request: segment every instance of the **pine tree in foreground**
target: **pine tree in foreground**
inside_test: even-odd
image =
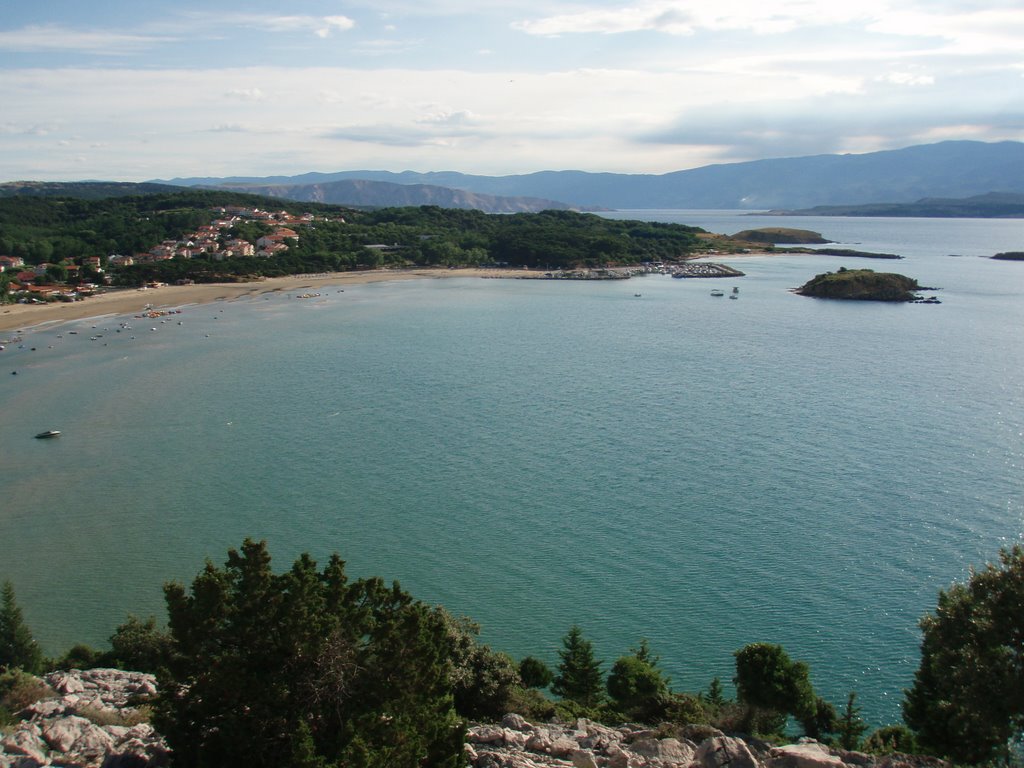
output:
[[[563,650],[557,652],[561,660],[557,668],[557,673],[551,687],[552,692],[564,699],[572,700],[586,707],[596,707],[602,702],[604,691],[603,673],[600,668],[602,663],[595,658],[592,643],[584,639],[580,627],[574,625],[563,639]]]
[[[13,584],[5,580],[0,590],[0,669],[21,669],[34,675],[41,671],[43,656],[23,618],[20,608],[17,604]]]

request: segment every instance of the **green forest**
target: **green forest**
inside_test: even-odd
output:
[[[365,210],[287,201],[231,192],[186,190],[181,192],[88,199],[23,195],[0,199],[0,255],[22,257],[27,265],[75,263],[86,257],[100,257],[105,267],[110,256],[141,253],[166,240],[178,240],[213,220],[217,206],[240,206],[316,216],[316,221],[299,229],[285,252],[266,258],[232,258],[217,260],[207,255],[136,264],[111,271],[114,285],[136,286],[151,281],[219,282],[309,273],[397,266],[507,266],[552,269],[597,267],[677,260],[700,248],[699,228],[672,224],[610,220],[596,215],[562,211],[500,215],[432,206]],[[269,223],[248,220],[221,234],[221,239],[240,238],[251,242],[272,231]]]
[[[59,659],[44,659],[23,618],[10,581],[0,589],[0,735],[39,690],[38,672],[103,666],[155,673],[161,691],[144,705],[173,750],[175,766],[460,766],[466,763],[462,748],[467,722],[494,721],[511,712],[536,721],[589,719],[604,723],[681,724],[695,734],[717,731],[780,743],[798,733],[846,750],[931,754],[963,765],[1010,764],[1024,724],[1024,650],[1021,640],[1024,593],[1024,550],[1019,545],[1000,553],[1000,559],[940,593],[935,611],[922,617],[921,661],[903,704],[904,723],[868,731],[853,691],[838,705],[816,694],[808,664],[792,659],[780,645],[754,641],[735,652],[734,699],[716,677],[700,692],[675,691],[645,639],[615,660],[607,671],[580,627],[572,626],[564,636],[555,669],[531,655],[518,661],[477,641],[479,629],[470,619],[453,617],[443,607],[426,605],[382,578],[349,580],[342,558],[334,554],[322,568],[304,553],[285,571],[274,570],[266,543],[247,539],[220,567],[209,561],[189,585],[173,582],[165,584],[166,624],[131,617],[114,632],[108,650],[77,645]]]

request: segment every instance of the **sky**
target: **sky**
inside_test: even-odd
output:
[[[1019,0],[595,0],[350,0],[247,1],[223,6],[195,0],[44,0],[14,0],[0,16],[0,181],[98,179],[132,181],[197,176],[261,176],[349,170],[444,171],[497,175],[564,169],[657,174],[712,164],[829,153],[861,153],[953,139],[1024,140],[1024,3]]]

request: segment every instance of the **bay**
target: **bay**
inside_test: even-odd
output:
[[[561,636],[576,622],[608,663],[646,636],[678,689],[695,691],[732,676],[732,652],[751,641],[778,642],[809,664],[819,692],[839,704],[853,688],[873,724],[898,721],[900,696],[917,666],[920,614],[934,606],[936,592],[1024,534],[1024,346],[1024,269],[980,257],[1024,248],[1024,224],[1017,220],[777,218],[726,212],[643,211],[607,215],[689,223],[725,233],[764,225],[815,229],[845,246],[904,254],[901,262],[867,262],[817,255],[723,258],[748,276],[721,284],[656,276],[594,283],[449,278],[324,289],[313,299],[276,295],[184,309],[162,321],[130,319],[130,332],[110,318],[28,331],[0,355],[0,453],[8,474],[0,509],[0,577],[13,580],[27,620],[48,652],[60,653],[76,642],[102,643],[129,612],[162,615],[161,583],[187,579],[248,536],[266,539],[280,568],[304,550],[321,559],[338,550],[354,575],[397,579],[417,597],[481,621],[484,641],[517,657],[532,653],[554,663]],[[899,271],[938,289],[941,306],[817,302],[788,290],[839,265]],[[741,289],[736,302],[709,296],[711,286]],[[58,441],[32,441],[31,435],[52,426],[65,432]]]

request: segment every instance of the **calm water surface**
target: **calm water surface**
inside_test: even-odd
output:
[[[866,262],[822,256],[743,257],[731,261],[748,276],[713,286],[740,289],[739,301],[709,297],[710,283],[652,276],[624,282],[580,283],[452,278],[320,289],[321,297],[301,300],[285,295],[187,308],[167,322],[132,319],[129,332],[109,318],[30,331],[0,354],[0,453],[8,473],[0,509],[0,577],[12,578],[27,619],[48,652],[61,652],[77,641],[101,644],[128,613],[162,615],[161,583],[187,579],[248,536],[267,539],[281,568],[302,551],[343,554],[354,576],[380,575],[482,623],[485,641],[516,656],[535,654],[554,662],[562,634],[577,621],[608,663],[646,636],[680,690],[700,690],[714,677],[732,678],[732,652],[750,641],[776,641],[810,664],[818,691],[838,703],[854,688],[874,723],[895,721],[918,658],[917,618],[934,605],[936,591],[1024,533],[1024,344],[1024,265],[978,258],[1024,247],[1024,222],[748,217],[731,212],[644,212],[614,215],[690,223],[724,233],[757,226],[799,226],[859,249],[902,253],[902,262]],[[895,269],[941,289],[939,306],[835,303],[797,297],[787,290],[838,266]],[[36,441],[31,435],[50,427],[64,430],[59,441]]]

